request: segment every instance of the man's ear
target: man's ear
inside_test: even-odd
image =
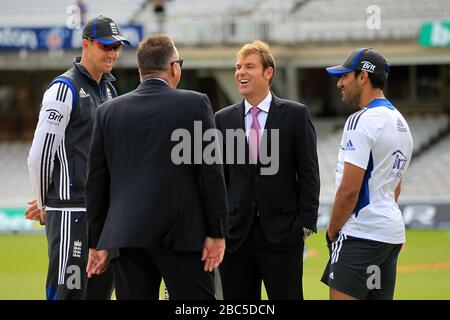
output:
[[[82,48],[85,49],[88,47],[89,42],[90,41],[86,39],[82,39],[81,45],[82,43]]]
[[[176,76],[176,71],[177,73],[176,67],[176,63],[171,63],[173,64],[169,64],[169,71],[171,76],[174,77]]]
[[[364,85],[368,80],[369,82],[369,75],[367,71],[364,71],[360,72],[359,76],[359,80],[362,85]]]
[[[265,71],[264,69],[264,78],[268,80],[269,80],[273,77],[274,69],[272,67],[268,67],[268,69],[267,67]]]

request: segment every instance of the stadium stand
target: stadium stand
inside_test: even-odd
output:
[[[444,114],[438,115],[413,115],[406,118],[409,124],[414,140],[414,153],[410,168],[405,179],[402,198],[441,198],[450,195],[450,154],[449,120]],[[325,120],[319,119],[315,120],[316,129],[318,137],[318,155],[320,168],[321,186],[321,201],[328,202],[332,200],[335,190],[335,174],[336,164],[340,141],[342,133],[342,126],[346,119],[337,118]]]
[[[447,136],[431,147],[425,152],[414,159],[413,160],[408,173],[405,178],[404,183],[403,193],[402,197],[409,198],[427,198],[431,199],[448,198],[450,191],[450,137],[448,134]]]
[[[415,154],[405,180],[402,197],[409,198],[441,198],[447,196],[450,192],[450,147],[450,136],[444,134],[448,129],[448,118],[441,116],[415,116],[407,118],[415,140]],[[30,142],[1,142],[0,147],[0,182],[0,206],[22,206],[31,196],[26,160],[30,146]],[[344,117],[331,119],[316,119],[315,124],[318,137],[318,154],[320,167],[321,187],[321,202],[331,202],[335,190],[334,179],[338,150],[342,132],[342,125],[345,121]]]
[[[320,195],[321,199],[326,199],[328,202],[331,201],[335,191],[335,174],[336,164],[342,132],[342,127],[345,122],[345,118],[334,118],[332,119],[318,119],[314,121],[318,139],[318,145],[317,149],[319,162],[321,186],[321,193]]]
[[[269,41],[273,47],[283,44],[292,45],[275,49],[281,52],[279,78],[274,81],[276,89],[290,86],[287,71],[282,69],[289,63],[295,68],[291,74],[306,74],[304,68],[315,68],[317,79],[313,86],[321,86],[311,94],[328,98],[323,104],[338,105],[337,94],[327,86],[335,86],[334,80],[324,80],[320,74],[324,66],[339,62],[347,51],[346,46],[374,43],[390,49],[389,54],[396,57],[394,64],[415,67],[419,65],[435,64],[440,73],[449,74],[447,62],[441,60],[449,55],[443,48],[422,49],[417,44],[420,28],[424,22],[435,20],[447,20],[450,16],[450,1],[446,0],[284,0],[169,0],[165,4],[165,30],[186,53],[185,79],[189,79],[189,90],[196,83],[201,72],[212,76],[231,101],[236,101],[240,98],[234,87],[232,66],[236,47],[242,43],[258,38]],[[414,156],[404,184],[404,197],[419,198],[450,197],[450,156],[449,119],[445,112],[449,102],[434,104],[434,111],[424,105],[419,114],[408,111],[407,119],[414,137]],[[31,197],[26,160],[31,141],[19,142],[0,141],[0,207],[13,206],[23,207],[26,200]],[[0,27],[21,27],[60,26],[66,24],[68,6],[75,4],[75,0],[3,0],[0,12]],[[334,194],[334,184],[336,161],[344,120],[342,113],[336,112],[340,116],[330,119],[314,118],[318,135],[318,149],[322,187],[321,192],[321,201],[331,201]],[[147,33],[158,31],[158,21],[150,0],[85,0],[88,18],[100,14],[113,17],[120,24],[134,22],[145,24]],[[372,3],[381,7],[382,28],[378,30],[367,29],[367,9]],[[40,58],[40,53],[27,55],[29,67],[24,69],[45,73],[40,63],[48,57]],[[123,51],[123,59],[127,61],[126,70],[135,78],[135,53],[131,49],[129,54]],[[425,79],[427,83],[435,82],[444,89],[440,101],[450,101],[444,97],[448,80],[438,78]],[[73,52],[67,51],[67,59],[61,59],[61,69],[65,68]],[[5,72],[2,85],[6,85],[11,78],[9,73]],[[201,54],[208,45],[212,53],[206,58]],[[397,80],[407,85],[411,79],[406,76]],[[395,87],[392,91],[402,92],[403,85]],[[6,62],[10,52],[1,52]],[[403,99],[410,103],[408,90]],[[195,59],[202,60],[189,69]],[[411,48],[416,57],[410,58],[409,53]],[[410,104],[421,105],[420,99]],[[283,92],[280,96],[290,98]],[[292,87],[298,89],[294,81]]]
[[[44,26],[57,26],[66,25],[68,10],[70,6],[75,4],[75,0],[2,0],[2,10],[0,10],[0,27],[22,27],[31,26],[35,27]],[[87,7],[87,19],[102,14],[106,16],[113,17],[117,24],[128,23],[132,18],[141,8],[146,0],[115,0],[106,2],[102,0],[84,0]]]
[[[443,114],[414,114],[407,118],[408,123],[411,128],[414,142],[414,147],[413,151],[415,155],[418,155],[422,150],[426,149],[429,145],[435,141],[444,133],[445,133],[449,126],[449,122],[448,118]]]
[[[26,207],[26,201],[32,198],[32,194],[28,174],[27,163],[26,161],[31,142],[0,142],[0,207]]]
[[[401,1],[379,0],[375,4],[382,7],[382,27],[379,31],[366,28],[366,9],[375,3],[371,0],[346,0],[344,6],[341,0],[249,0],[245,1],[233,0],[228,1],[208,0],[207,6],[203,0],[173,0],[165,2],[166,30],[176,42],[189,44],[200,43],[220,43],[224,41],[235,43],[246,41],[256,38],[265,38],[273,42],[295,43],[300,42],[334,42],[341,41],[411,39],[417,36],[423,22],[428,20],[447,19],[450,15],[450,2],[438,0],[417,0]],[[75,4],[74,0],[39,0],[38,2],[29,0],[3,0],[0,15],[0,25],[4,27],[65,25],[68,16],[63,14],[69,6]],[[103,0],[85,0],[88,18],[100,14],[113,17],[119,24],[133,21],[145,24],[149,33],[157,30],[157,18],[148,0],[121,0],[109,1],[107,6]]]
[[[432,20],[445,19],[450,16],[450,1],[432,0],[427,1],[417,0],[402,1],[380,0],[375,3],[371,0],[346,0],[345,2],[338,0],[277,0],[227,1],[209,0],[207,6],[203,0],[190,0],[176,1],[167,1],[166,18],[167,32],[179,43],[189,44],[202,43],[221,43],[225,41],[232,43],[247,41],[257,38],[264,38],[273,42],[291,43],[306,42],[329,42],[371,40],[395,40],[414,39],[418,34],[423,22]],[[378,30],[367,29],[367,8],[375,4],[384,9],[380,12],[382,19],[382,28]],[[146,24],[148,33],[156,29],[155,23],[156,19],[151,10],[143,10],[136,15],[136,20]]]

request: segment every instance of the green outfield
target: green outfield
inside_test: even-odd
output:
[[[397,283],[395,299],[450,299],[450,230],[408,230],[407,235],[407,243],[403,248],[399,259]],[[45,299],[45,278],[47,262],[47,249],[44,235],[9,234],[0,236],[0,299]],[[324,239],[324,233],[322,232],[307,241],[308,256],[304,266],[304,291],[305,299],[328,299],[328,289],[319,280],[327,259],[327,251]]]

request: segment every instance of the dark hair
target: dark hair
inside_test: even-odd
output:
[[[369,79],[373,88],[378,88],[382,90],[383,90],[386,81],[386,77],[383,75],[376,75],[369,72],[367,72],[368,74]],[[362,71],[356,70],[355,71],[355,78],[357,78]]]
[[[150,74],[157,72],[162,72],[167,71],[170,63],[170,59],[172,59],[176,52],[175,45],[171,38],[165,35],[151,35],[144,38],[140,43],[137,52],[137,56],[138,64],[141,75],[145,75]]]

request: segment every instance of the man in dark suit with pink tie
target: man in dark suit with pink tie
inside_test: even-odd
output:
[[[244,149],[237,144],[226,143],[223,152],[228,159],[224,160],[224,169],[228,195],[229,223],[229,234],[227,238],[227,248],[224,260],[219,268],[224,299],[261,299],[261,283],[264,282],[269,299],[303,299],[302,276],[304,239],[316,230],[320,184],[315,130],[306,106],[297,102],[280,99],[273,94],[270,89],[275,69],[274,59],[267,44],[258,40],[243,46],[237,54],[235,78],[240,93],[245,100],[221,110],[215,114],[216,125],[225,137],[227,130],[246,132]],[[239,156],[245,155],[245,163],[239,162]],[[234,155],[233,159],[228,157]]]

